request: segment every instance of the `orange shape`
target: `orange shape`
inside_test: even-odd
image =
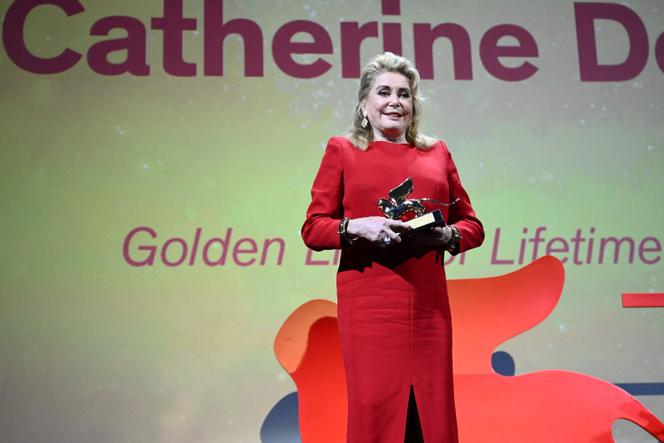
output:
[[[298,397],[300,432],[303,443],[311,442],[322,443],[344,442],[346,434],[347,400],[345,374],[338,333],[336,304],[330,301],[317,299],[307,302],[298,308],[289,316],[280,329],[275,339],[274,350],[279,362],[292,377],[297,387]]]
[[[454,331],[453,346],[455,394],[461,443],[478,443],[487,441],[515,443],[561,443],[612,443],[611,426],[616,419],[630,420],[664,443],[664,424],[632,396],[609,382],[571,371],[549,370],[514,376],[496,375],[491,366],[491,355],[500,344],[540,323],[550,314],[558,302],[564,282],[564,268],[554,257],[543,257],[519,270],[502,276],[478,279],[450,280],[448,284]],[[275,340],[275,355],[298,386],[300,430],[303,443],[345,442],[347,406],[345,375],[336,322],[336,304],[325,300],[314,300],[301,305],[284,323]]]

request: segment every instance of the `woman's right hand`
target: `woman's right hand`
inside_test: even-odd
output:
[[[352,219],[348,222],[347,231],[350,235],[364,238],[382,247],[386,246],[391,243],[401,243],[401,238],[398,233],[407,231],[411,229],[409,225],[399,220],[394,220],[378,216],[372,216]],[[384,238],[391,239],[386,243]]]

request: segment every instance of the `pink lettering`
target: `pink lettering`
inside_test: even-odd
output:
[[[148,246],[142,245],[137,248],[140,251],[147,251],[148,253],[147,257],[141,260],[134,259],[130,254],[130,245],[136,234],[144,232],[148,233],[152,239],[158,237],[155,231],[148,227],[143,226],[132,229],[127,235],[123,243],[123,256],[126,262],[132,266],[138,267],[145,266],[153,266],[156,252],[156,246]]]
[[[538,49],[535,41],[531,34],[525,29],[516,25],[503,24],[490,28],[482,38],[480,44],[480,57],[487,71],[495,77],[507,81],[522,81],[532,76],[537,72],[538,68],[529,62],[524,62],[517,67],[510,68],[504,65],[500,62],[500,58],[511,57],[538,57]],[[518,44],[514,46],[503,46],[499,45],[500,39],[507,36],[513,37],[517,40]]]
[[[161,260],[166,266],[173,267],[181,265],[186,259],[188,250],[187,245],[184,239],[178,237],[174,237],[167,240],[164,244],[161,250]],[[171,261],[168,257],[168,252],[170,245],[174,244],[176,243],[180,245],[180,255],[175,261]]]
[[[272,48],[273,56],[277,65],[284,73],[297,78],[312,78],[322,75],[330,69],[332,65],[320,58],[309,64],[300,64],[293,60],[292,54],[330,54],[334,51],[332,41],[326,30],[318,24],[310,21],[300,20],[287,23],[278,29],[274,37]],[[313,38],[313,42],[293,42],[292,39],[297,33],[307,33]]]
[[[646,237],[639,243],[639,256],[642,262],[651,265],[658,263],[661,259],[661,256],[659,254],[651,258],[646,257],[646,253],[660,253],[662,250],[662,246],[660,242],[657,238],[653,237]],[[652,243],[652,246],[648,246],[648,243]]]
[[[314,260],[313,256],[314,252],[314,251],[308,248],[307,247],[307,251],[305,259],[305,265],[308,266],[326,266],[330,264],[330,260]]]
[[[498,253],[500,240],[501,230],[500,228],[496,228],[495,233],[494,240],[491,257],[491,265],[509,265],[514,264],[514,260],[504,259],[498,259]]]
[[[369,22],[359,26],[358,22],[341,22],[341,40],[342,62],[342,78],[358,78],[360,75],[360,67],[361,63],[360,50],[361,44],[365,39],[378,36],[378,27],[377,22]]]
[[[120,39],[115,39],[98,42],[91,46],[87,54],[88,64],[93,71],[103,75],[119,75],[127,72],[137,76],[145,76],[150,73],[150,69],[146,62],[146,32],[142,23],[133,17],[115,16],[101,19],[92,26],[90,33],[96,36],[106,36],[114,29],[121,28],[127,31],[127,37]],[[108,59],[108,54],[117,51],[126,51],[126,59],[119,63],[111,63]]]
[[[33,9],[41,5],[51,5],[59,7],[67,16],[79,14],[85,10],[81,3],[75,0],[26,0],[22,1],[14,1],[6,12],[3,23],[3,42],[8,56],[18,67],[32,73],[39,74],[54,74],[66,71],[78,63],[83,55],[70,49],[66,49],[58,55],[50,58],[38,57],[31,53],[25,44],[24,35],[24,30],[26,18]]]
[[[636,77],[645,67],[648,57],[648,37],[644,24],[633,10],[626,6],[615,3],[590,3],[578,2],[574,5],[576,20],[577,42],[579,59],[580,75],[582,81],[625,81]],[[620,24],[626,30],[629,41],[629,52],[624,62],[616,65],[601,65],[598,60],[597,45],[594,22],[600,19],[611,20]]]
[[[250,266],[257,260],[253,257],[246,261],[241,260],[240,257],[241,254],[255,254],[258,249],[256,242],[250,238],[241,238],[235,245],[233,252],[233,259],[236,264],[243,267]],[[242,248],[242,243],[247,243],[249,244],[248,248]]]
[[[227,255],[228,247],[230,243],[231,236],[232,232],[232,228],[228,228],[225,235],[224,239],[214,237],[207,241],[204,246],[203,251],[203,260],[206,265],[211,266],[221,266],[225,265]],[[209,251],[211,247],[217,243],[221,249],[220,257],[215,261],[210,260],[209,255]]]
[[[196,64],[186,62],[183,57],[183,31],[192,31],[197,29],[197,23],[196,19],[190,18],[184,18],[182,0],[164,0],[164,12],[162,18],[152,18],[151,23],[152,29],[159,30],[163,30],[163,62],[164,70],[171,75],[182,76],[196,76]]]
[[[205,0],[204,37],[204,51],[205,55],[204,70],[206,76],[222,76],[224,71],[223,56],[223,47],[225,38],[230,34],[237,34],[242,38],[244,45],[245,76],[252,77],[263,77],[263,35],[261,29],[256,22],[248,19],[234,19],[223,23],[223,0]]]
[[[453,56],[454,78],[461,80],[472,80],[472,62],[470,37],[467,31],[460,25],[453,23],[444,23],[432,28],[430,24],[424,24],[414,23],[415,62],[422,79],[434,79],[433,45],[436,40],[442,37],[449,39],[452,46]]]
[[[261,258],[260,265],[263,266],[266,264],[268,252],[270,247],[273,243],[277,243],[279,247],[279,250],[276,263],[277,265],[281,265],[283,261],[285,250],[285,242],[283,238],[276,238],[270,239],[265,240],[263,248],[263,252]]]
[[[563,254],[567,254],[569,251],[569,246],[567,242],[564,238],[560,237],[552,237],[547,243],[545,251],[545,255]],[[560,257],[556,257],[564,264],[567,260],[567,256]],[[560,246],[556,246],[556,244],[560,244]]]

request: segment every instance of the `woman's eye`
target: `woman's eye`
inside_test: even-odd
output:
[[[388,96],[390,95],[389,91],[385,90],[381,90],[380,92],[379,90],[379,95],[384,96]]]
[[[400,97],[407,98],[411,97],[410,96],[410,93],[406,91],[404,91],[400,93]]]

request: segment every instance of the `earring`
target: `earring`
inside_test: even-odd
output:
[[[368,120],[366,116],[364,116],[363,120],[361,122],[361,127],[366,129],[366,128],[368,125]]]

